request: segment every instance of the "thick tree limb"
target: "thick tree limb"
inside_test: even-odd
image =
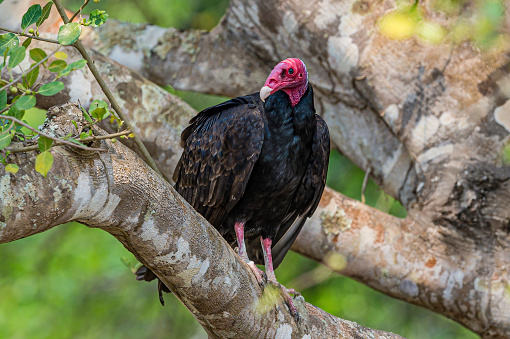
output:
[[[485,337],[509,337],[510,328],[508,324],[510,305],[508,266],[510,255],[510,240],[504,232],[498,232],[495,236],[499,244],[488,254],[486,248],[480,247],[475,238],[466,238],[462,231],[437,227],[420,216],[410,216],[404,219],[394,217],[341,195],[330,189],[326,189],[318,209],[310,221],[304,228],[293,246],[293,250],[322,263],[342,274],[353,278],[389,295],[427,308],[452,318]],[[483,231],[475,231],[478,237],[483,236]]]
[[[346,337],[401,338],[397,335],[368,329],[351,322],[339,319],[307,303],[301,298],[295,300],[302,319],[298,325],[280,298],[272,297],[267,312],[256,311],[261,290],[250,270],[223,239],[170,185],[156,174],[131,151],[121,144],[104,141],[97,142],[109,152],[94,153],[58,146],[51,149],[56,161],[47,179],[34,171],[34,154],[17,154],[9,158],[21,168],[15,176],[0,169],[1,201],[1,220],[0,243],[12,241],[47,230],[59,224],[71,221],[78,221],[86,225],[103,229],[114,236],[144,264],[151,268],[194,315],[212,338],[280,337],[307,338]],[[73,103],[50,109],[43,131],[57,135],[64,135],[75,130],[69,118],[80,122],[81,112]]]

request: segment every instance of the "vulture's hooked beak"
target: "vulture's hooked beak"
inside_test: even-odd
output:
[[[263,102],[265,102],[265,99],[270,95],[273,90],[272,88],[268,86],[265,86],[261,88],[260,93],[260,97]]]

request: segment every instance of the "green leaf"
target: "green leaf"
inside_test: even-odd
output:
[[[10,116],[17,118],[19,120],[21,120],[23,117],[25,113],[25,110],[21,110],[16,107],[16,105],[12,105],[9,109],[7,115]]]
[[[53,164],[53,157],[52,155],[48,150],[37,155],[35,165],[35,170],[39,173],[45,177],[51,168]]]
[[[28,38],[22,43],[22,47],[23,46],[26,48],[28,48],[32,41],[32,38]]]
[[[21,27],[24,31],[29,26],[37,22],[38,21],[42,14],[42,9],[40,5],[36,4],[31,6],[23,16],[22,20]]]
[[[89,108],[89,114],[93,117],[100,121],[107,117],[110,113],[109,110],[108,105],[105,101],[101,100],[97,100],[93,101]]]
[[[3,1],[5,0],[0,0],[0,5]]]
[[[90,123],[93,123],[93,121],[89,114],[82,108],[83,109],[81,109],[84,115],[85,120]]]
[[[80,137],[79,135],[80,139],[84,139],[88,137],[88,134],[84,132],[81,132]]]
[[[64,25],[60,27],[57,38],[59,43],[63,45],[68,45],[72,44],[76,41],[77,41],[80,36],[81,32],[81,27],[79,23],[73,22]]]
[[[61,60],[54,60],[48,67],[48,69],[49,71],[57,73],[61,71],[66,68],[67,64],[65,61]]]
[[[29,51],[30,58],[36,62],[38,62],[42,60],[47,57],[47,55],[42,49],[38,48],[34,48]]]
[[[8,47],[9,49],[13,47],[19,46],[19,40],[17,36],[15,34],[11,33],[7,33],[7,34],[0,35],[0,54],[4,54]]]
[[[60,81],[53,81],[53,82],[45,84],[46,85],[41,86],[37,92],[39,94],[45,96],[50,96],[54,95],[58,93],[65,88],[64,83]]]
[[[1,150],[10,145],[12,139],[12,135],[8,132],[7,132],[0,134],[0,150]]]
[[[7,103],[7,95],[6,90],[2,90],[1,92],[0,90],[0,110],[4,109],[6,107]]]
[[[54,54],[54,56],[58,59],[63,60],[67,59],[68,55],[65,52],[59,51]]]
[[[54,2],[50,1],[43,7],[41,16],[39,19],[36,24],[37,27],[41,26],[44,21],[49,17],[53,3]]]
[[[109,16],[105,11],[100,10],[96,9],[90,13],[90,16],[86,23],[87,27],[89,25],[94,27],[98,27],[105,23],[107,20]]]
[[[39,74],[39,70],[40,66],[38,66],[33,69],[33,70],[26,74],[25,78],[26,78],[28,88],[32,87],[35,83],[37,79]],[[33,67],[33,66],[34,65],[30,66]]]
[[[14,47],[11,49],[9,62],[8,64],[10,68],[16,67],[25,57],[26,48],[22,46],[17,46],[19,47]]]
[[[83,68],[87,63],[86,60],[82,59],[81,59],[66,66],[66,68],[59,72],[59,77],[64,76],[68,76],[71,71]]]
[[[15,164],[7,164],[9,165],[5,166],[5,171],[8,172],[12,173],[14,174],[18,172],[19,168],[19,166]]]
[[[53,140],[41,135],[39,138],[38,143],[38,147],[41,152],[44,152],[50,150],[53,144]]]
[[[6,48],[6,49],[3,54],[3,60],[1,66],[0,64],[0,69],[4,68],[4,67],[6,64],[8,54],[9,50],[9,48]],[[3,83],[5,81],[2,79],[0,79]]]
[[[90,115],[99,121],[101,121],[103,116],[106,114],[106,109],[103,107],[98,107],[91,111],[89,111]]]
[[[36,100],[35,96],[31,95],[27,95],[27,96],[20,97],[15,103],[16,107],[20,110],[26,110],[31,108],[35,106],[36,102]]]

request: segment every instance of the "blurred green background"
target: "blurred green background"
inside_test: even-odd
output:
[[[165,308],[158,303],[156,284],[136,283],[130,267],[136,264],[134,257],[117,241],[105,232],[72,223],[29,238],[6,244],[0,245],[0,338],[207,338],[205,333],[186,308],[171,295],[167,295]],[[478,337],[450,320],[431,312],[388,297],[350,279],[329,273],[327,269],[308,259],[291,252],[276,273],[282,284],[299,289],[307,301],[334,315],[373,328],[393,332],[408,338],[474,338]],[[229,2],[225,0],[103,0],[97,4],[90,2],[85,13],[97,8],[106,10],[112,18],[134,22],[147,22],[166,27],[212,29],[226,11]],[[335,150],[331,156],[328,185],[348,196],[359,200],[364,173]],[[400,217],[406,216],[403,208],[380,190],[370,181],[366,193],[366,203]],[[177,92],[195,108],[200,109],[222,101],[222,98]],[[301,277],[312,270],[316,281],[311,286],[303,286]],[[39,111],[32,111],[32,123],[37,126],[44,117]],[[68,8],[76,10],[83,1],[63,1]]]

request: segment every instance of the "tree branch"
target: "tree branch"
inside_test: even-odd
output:
[[[187,204],[185,200],[165,181],[154,172],[131,151],[121,144],[104,141],[97,141],[110,151],[102,153],[78,153],[74,149],[57,146],[52,149],[56,164],[45,180],[40,180],[40,176],[33,168],[33,156],[26,154],[16,154],[10,159],[18,165],[23,176],[14,176],[0,169],[0,177],[4,188],[3,195],[12,199],[2,199],[2,225],[0,235],[0,243],[8,242],[47,230],[59,224],[73,220],[78,221],[90,227],[101,228],[114,236],[144,264],[154,272],[190,310],[211,337],[218,338],[227,336],[235,338],[256,337],[302,337],[308,334],[317,337],[354,337],[401,338],[397,335],[368,329],[351,322],[339,319],[307,303],[301,298],[295,300],[302,318],[298,325],[278,296],[271,299],[270,304],[275,303],[267,312],[259,312],[256,307],[262,292],[250,270],[212,226]],[[67,104],[50,110],[51,120],[45,122],[45,128],[64,133],[74,127],[69,122],[69,116],[77,117],[82,113],[75,105]],[[33,191],[22,190],[28,183],[32,183]],[[24,199],[13,198],[21,193]],[[76,119],[78,123],[87,123]]]
[[[429,309],[454,319],[473,331],[487,337],[504,337],[510,334],[508,312],[510,305],[508,294],[508,266],[510,255],[510,240],[506,234],[500,232],[495,236],[501,245],[487,253],[487,247],[480,247],[475,238],[467,238],[461,231],[436,226],[421,215],[410,215],[405,220],[391,216],[327,188],[321,200],[319,208],[301,232],[291,249],[324,264],[340,274],[353,278],[386,294]],[[479,237],[483,236],[483,231],[472,231]],[[475,268],[488,268],[484,273]]]

